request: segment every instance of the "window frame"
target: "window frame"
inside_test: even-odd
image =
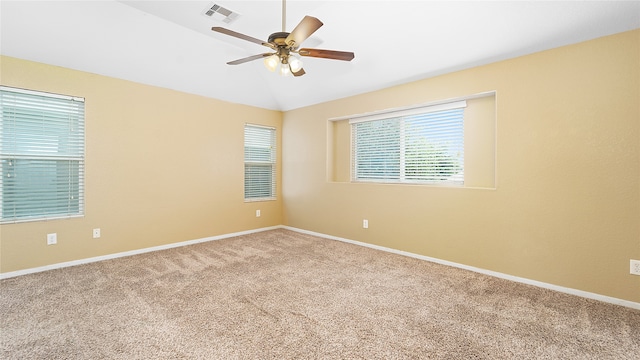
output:
[[[272,201],[277,200],[277,131],[275,127],[246,123],[244,126],[243,156],[244,162],[244,202]],[[268,153],[261,151],[248,151],[249,144],[254,148],[268,148]],[[265,182],[259,178],[264,178],[267,173],[269,179]],[[255,143],[248,144],[248,140],[254,140]],[[249,135],[248,131],[254,133]],[[262,131],[264,134],[257,134]],[[253,174],[248,173],[252,170]]]
[[[3,224],[83,217],[85,212],[84,197],[85,147],[85,98],[4,86],[0,86],[0,175],[0,224]],[[26,177],[25,181],[5,180],[17,175],[19,180],[23,173]],[[41,122],[40,130],[32,130],[37,121]],[[10,215],[5,210],[12,205],[13,209]]]
[[[350,181],[354,183],[373,183],[441,185],[464,187],[464,109],[467,105],[464,99],[434,104],[362,115],[349,118],[351,137],[351,150]],[[458,131],[452,139],[458,143],[454,149],[458,151],[458,156],[446,155],[439,155],[436,159],[450,161],[446,166],[453,168],[458,165],[461,170],[445,178],[436,179],[446,175],[438,174],[438,166],[422,166],[417,168],[430,176],[430,178],[423,174],[423,179],[419,179],[420,175],[409,176],[407,170],[407,158],[410,140],[418,139],[418,130],[407,130],[411,122],[422,117],[426,118],[439,116],[446,117],[445,122],[449,122],[448,128]],[[385,140],[381,143],[387,148],[379,155],[374,154],[379,148],[374,140]],[[370,163],[378,163],[378,165],[368,165],[361,163],[367,159],[367,155],[371,156]],[[379,129],[368,129],[370,139],[368,139],[366,126],[373,127],[377,125]],[[448,117],[443,114],[456,111],[460,113]],[[377,173],[374,166],[383,167],[384,171]],[[366,145],[373,150],[361,152]],[[432,143],[427,142],[421,148],[430,147]],[[445,148],[441,147],[439,151],[443,153]],[[414,172],[417,167],[414,159]],[[359,136],[359,131],[366,134]],[[392,159],[387,162],[384,157]],[[439,147],[443,144],[436,143]]]

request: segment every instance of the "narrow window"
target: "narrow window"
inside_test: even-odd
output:
[[[246,124],[244,131],[244,185],[245,201],[254,201],[275,200],[276,196],[276,132],[275,128]]]
[[[5,87],[0,87],[0,174],[0,222],[6,223],[70,217],[83,215],[84,183],[84,99],[66,96]]]
[[[438,105],[350,120],[352,128],[352,181],[443,184],[464,185],[464,113],[465,101]]]

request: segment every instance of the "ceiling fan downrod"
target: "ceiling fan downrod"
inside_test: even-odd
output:
[[[286,0],[283,0],[282,3],[282,32],[286,32]]]

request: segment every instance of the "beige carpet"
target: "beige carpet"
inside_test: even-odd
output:
[[[0,284],[0,358],[6,359],[640,359],[640,311],[598,302],[371,249],[283,230],[276,230],[256,234],[2,280]]]

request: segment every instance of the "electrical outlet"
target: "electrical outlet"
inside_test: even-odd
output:
[[[100,228],[96,228],[94,229],[93,230],[93,238],[100,238],[101,236],[101,232]]]
[[[57,233],[49,233],[51,234],[47,234],[47,245],[50,245],[57,244]]]
[[[256,217],[260,217],[261,215],[261,210],[256,210]]]
[[[369,224],[368,225],[368,221],[369,220],[365,219],[363,221],[362,227],[363,225],[363,228],[367,229]]]
[[[630,260],[630,274],[636,275],[640,275],[640,260]]]

